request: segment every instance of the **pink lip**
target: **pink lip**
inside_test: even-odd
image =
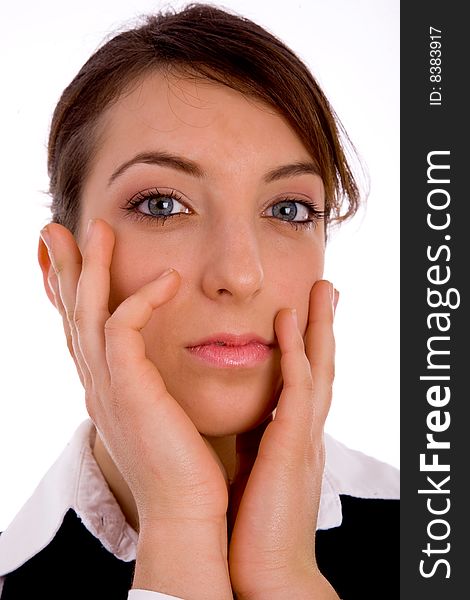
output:
[[[258,365],[269,357],[272,352],[272,348],[273,344],[262,338],[254,334],[237,335],[231,334],[216,334],[208,338],[197,342],[187,347],[187,350],[196,358],[215,367],[223,368],[244,367],[252,367]]]

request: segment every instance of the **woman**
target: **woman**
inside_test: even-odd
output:
[[[339,292],[322,278],[327,225],[354,215],[360,196],[345,155],[339,123],[313,76],[289,49],[257,25],[209,6],[195,5],[177,13],[150,17],[145,25],[115,37],[93,55],[65,91],[54,113],[49,143],[49,163],[52,221],[41,233],[39,256],[47,295],[62,316],[68,346],[84,389],[90,421],[84,423],[20,514],[0,538],[0,574],[3,578],[2,599],[27,597],[39,588],[50,597],[123,597],[128,597],[229,598],[330,598],[397,597],[397,471],[346,448],[322,434],[329,408],[334,368],[333,318]]]

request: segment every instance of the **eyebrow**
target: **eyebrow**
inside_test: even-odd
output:
[[[207,174],[197,163],[186,158],[163,151],[141,152],[118,167],[109,178],[108,185],[109,186],[128,169],[135,164],[152,164],[171,168],[198,178],[204,178]],[[300,161],[274,168],[266,173],[263,178],[265,183],[270,183],[285,178],[292,177],[297,175],[308,174],[320,175],[319,170],[314,162],[306,161]]]
[[[263,178],[266,184],[281,179],[298,175],[309,174],[320,175],[319,169],[317,167],[314,162],[308,162],[297,162],[278,167],[265,174]]]
[[[130,167],[136,164],[153,164],[161,166],[168,167],[199,178],[205,177],[205,173],[197,163],[182,157],[161,151],[155,151],[151,152],[146,152],[138,154],[118,167],[109,178],[108,185],[109,186]]]

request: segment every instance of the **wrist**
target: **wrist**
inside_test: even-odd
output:
[[[244,592],[235,589],[237,600],[284,600],[287,598],[294,598],[297,600],[339,600],[339,597],[332,586],[322,574],[317,570],[312,571],[289,573],[285,573],[281,576],[277,573],[271,577],[266,576],[259,580],[259,585],[252,581],[251,589]]]
[[[292,596],[301,600],[339,600],[339,597],[334,589],[325,577],[318,571],[314,573],[310,573],[292,580],[289,586],[292,591]],[[274,600],[287,597],[280,595],[272,598]]]
[[[143,524],[139,534],[133,588],[145,589],[169,594],[189,600],[207,599],[222,600],[233,598],[227,561],[227,541],[226,524],[203,521],[183,521],[169,520]]]

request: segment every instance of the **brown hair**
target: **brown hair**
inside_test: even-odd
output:
[[[52,219],[77,233],[80,214],[80,195],[97,146],[97,125],[100,116],[106,108],[116,101],[129,85],[150,71],[176,69],[190,76],[203,77],[223,84],[271,105],[286,118],[316,162],[324,184],[326,196],[325,223],[332,221],[339,222],[355,214],[359,205],[359,190],[346,156],[346,148],[350,142],[340,122],[313,76],[303,62],[276,37],[248,19],[229,13],[214,6],[194,3],[177,12],[172,10],[145,17],[143,25],[116,35],[95,52],[64,91],[54,111],[49,137],[48,154]]]

